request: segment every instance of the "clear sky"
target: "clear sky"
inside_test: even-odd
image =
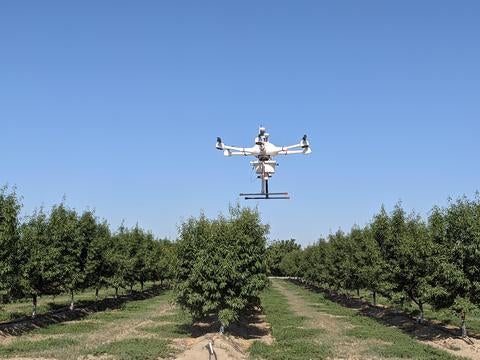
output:
[[[127,225],[139,224],[159,236],[175,238],[180,221],[203,210],[209,216],[215,216],[239,200],[238,193],[260,190],[247,158],[226,158],[214,148],[216,135],[231,145],[251,146],[259,125],[267,126],[272,142],[281,146],[296,142],[307,132],[314,152],[309,156],[280,157],[278,171],[271,182],[271,191],[290,191],[293,200],[257,203],[263,219],[271,225],[271,239],[294,237],[305,245],[336,229],[365,224],[383,203],[390,209],[398,200],[425,216],[434,204],[445,205],[449,196],[472,195],[480,186],[479,142],[480,122],[480,2],[472,1],[35,1],[1,1],[0,7],[0,184],[16,185],[25,205],[24,214],[41,205],[49,207],[66,196],[68,204],[76,209],[95,208],[98,216],[107,218],[114,228],[124,219]]]

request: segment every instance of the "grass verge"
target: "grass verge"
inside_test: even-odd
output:
[[[359,348],[364,348],[360,355],[364,359],[377,358],[392,358],[453,360],[458,358],[446,352],[421,343],[396,327],[386,326],[380,323],[375,320],[359,314],[356,310],[347,308],[340,305],[327,299],[324,294],[312,292],[292,283],[283,281],[282,285],[290,291],[301,297],[307,303],[316,311],[320,311],[333,316],[342,316],[335,320],[348,326],[338,326],[343,329],[341,334],[334,339],[326,339],[327,341],[336,342],[340,341],[353,344],[357,344]]]
[[[306,322],[306,318],[297,315],[291,310],[285,297],[276,288],[270,287],[261,295],[262,306],[268,322],[272,325],[272,334],[276,340],[271,346],[261,342],[255,342],[250,349],[250,357],[254,359],[276,359],[280,360],[295,359],[319,359],[327,357],[330,353],[329,346],[315,342],[316,337],[322,333],[322,329],[316,329],[308,328]]]

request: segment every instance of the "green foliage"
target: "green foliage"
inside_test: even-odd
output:
[[[54,206],[50,214],[47,226],[47,232],[51,248],[55,250],[51,253],[56,261],[55,265],[56,269],[61,275],[61,283],[59,284],[62,290],[71,292],[82,287],[85,277],[83,258],[85,251],[84,237],[81,230],[77,213],[74,210],[67,207],[63,204]]]
[[[315,245],[305,248],[304,262],[301,267],[306,280],[319,285],[328,287],[332,283],[330,270],[332,258],[330,254],[331,249],[328,244],[324,239],[320,239]]]
[[[296,254],[286,257],[282,267],[283,271],[289,275],[301,274],[305,280],[326,288],[337,290],[358,290],[364,288],[372,291],[375,300],[377,292],[392,301],[404,306],[414,303],[418,309],[419,321],[423,320],[424,306],[428,304],[437,309],[449,308],[460,316],[464,326],[467,315],[477,310],[480,302],[480,200],[478,196],[473,201],[463,198],[451,203],[445,210],[434,206],[427,223],[414,213],[407,215],[401,204],[397,204],[390,215],[383,207],[363,229],[355,227],[348,233],[338,232]]]
[[[132,229],[121,227],[116,234],[112,234],[106,221],[100,221],[92,211],[86,211],[79,215],[75,210],[68,207],[63,203],[54,206],[50,212],[39,209],[21,223],[19,216],[21,205],[15,191],[9,192],[7,188],[1,188],[0,193],[0,288],[7,293],[3,296],[13,299],[31,297],[33,304],[32,316],[36,314],[37,298],[43,295],[56,295],[67,292],[71,295],[71,307],[73,307],[73,293],[93,286],[98,291],[101,287],[110,286],[115,288],[132,287],[139,282],[142,289],[145,282],[170,279],[174,276],[175,253],[175,244],[165,240],[156,241],[151,233],[146,232],[137,226]]]
[[[284,257],[288,254],[293,251],[300,250],[300,245],[296,243],[294,238],[289,240],[284,240],[272,241],[267,248],[267,254],[266,252],[268,270],[270,275],[275,276],[284,276],[287,274],[282,271],[281,264]]]
[[[159,280],[162,284],[164,280],[172,279],[175,275],[176,263],[177,259],[176,248],[175,244],[170,241],[165,239],[154,243],[151,251],[151,255],[149,258],[149,267],[152,274],[152,279]]]
[[[111,234],[108,224],[104,221],[99,223],[95,218],[95,221],[90,229],[91,233],[91,240],[89,244],[85,265],[86,285],[95,287],[97,289],[109,285],[109,279],[113,272],[111,265],[108,261],[107,256],[109,250],[112,245]],[[88,215],[89,223],[92,219]]]
[[[18,280],[16,292],[27,296],[37,296],[45,294],[58,294],[61,290],[61,282],[62,270],[59,261],[61,261],[59,250],[54,246],[50,240],[47,215],[41,210],[28,217],[27,222],[23,224],[21,231],[22,236],[19,244],[21,261],[21,275]]]
[[[196,218],[191,218],[183,223],[180,228],[180,238],[177,243],[178,265],[176,273],[176,297],[179,304],[190,312],[195,319],[213,315],[219,318],[223,325],[227,325],[231,322],[237,320],[240,313],[259,302],[259,293],[266,285],[268,281],[266,274],[265,254],[266,236],[269,228],[261,223],[258,212],[250,209],[237,207],[230,208],[229,218],[221,217],[215,220],[209,220],[203,214]]]
[[[282,274],[289,276],[298,277],[304,275],[301,268],[301,264],[303,260],[303,252],[298,249],[287,253],[283,258],[280,264],[279,268]]]
[[[5,289],[11,289],[15,287],[15,282],[17,277],[19,261],[18,256],[19,228],[20,227],[19,214],[21,207],[20,201],[15,191],[8,192],[8,188],[4,187],[0,189],[0,288]]]

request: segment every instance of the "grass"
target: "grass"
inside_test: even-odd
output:
[[[86,320],[81,320],[83,321],[73,322],[59,323],[54,325],[36,329],[37,330],[32,331],[32,334],[46,335],[67,334],[80,334],[92,332],[98,329],[102,325],[98,322],[94,322]]]
[[[112,342],[98,347],[93,351],[93,355],[99,356],[100,355],[114,355],[116,359],[123,360],[152,360],[172,355],[172,350],[169,345],[168,341],[161,339],[137,338],[133,338]]]
[[[75,339],[53,338],[48,338],[46,339],[36,340],[26,339],[18,340],[6,345],[0,346],[0,356],[15,355],[15,356],[22,355],[37,355],[54,348],[61,348],[68,347],[74,345],[78,343]]]
[[[254,359],[276,359],[280,360],[293,359],[319,359],[324,358],[331,354],[329,346],[317,343],[316,339],[323,331],[319,329],[312,329],[307,327],[306,318],[296,315],[289,306],[285,297],[276,288],[270,287],[261,295],[262,306],[268,321],[272,327],[272,334],[276,339],[272,346],[261,342],[255,342],[250,349],[250,357]]]
[[[160,335],[163,338],[181,338],[188,337],[191,332],[190,326],[192,322],[191,316],[187,313],[183,311],[178,310],[173,313],[165,314],[152,318],[153,321],[157,322],[157,325],[144,327],[141,330],[150,334]]]
[[[271,346],[261,342],[255,342],[250,349],[250,358],[255,359],[274,360],[301,359],[320,359],[340,357],[345,353],[337,352],[342,348],[355,349],[357,356],[365,359],[376,358],[384,358],[436,359],[445,360],[456,359],[452,355],[420,343],[397,328],[389,327],[329,300],[322,294],[309,291],[294,284],[280,280],[274,280],[274,285],[264,291],[261,298],[266,317],[272,328],[272,334],[275,340]],[[38,356],[63,360],[70,360],[92,356],[106,356],[110,358],[126,360],[133,359],[152,359],[171,357],[176,353],[172,345],[172,339],[190,336],[191,317],[186,313],[171,305],[172,294],[169,290],[157,296],[141,300],[134,300],[124,303],[120,308],[94,313],[79,321],[64,322],[44,327],[14,338],[6,344],[0,347],[0,357]],[[327,328],[322,328],[314,321],[317,314],[328,314],[334,325],[330,323]],[[303,311],[299,312],[291,306],[285,294],[301,301]]]
[[[32,307],[32,300],[28,298],[14,301],[0,306],[0,322],[8,321],[31,315]],[[66,307],[70,304],[70,294],[62,294],[55,296],[44,296],[38,297],[37,306],[37,314],[41,314],[53,310]],[[75,293],[74,297],[75,303],[79,304],[95,301],[95,289],[87,289],[80,292]],[[101,300],[114,297],[116,291],[112,288],[106,288],[99,291],[99,300]],[[119,295],[125,295],[130,292],[125,289],[119,289]],[[132,289],[136,291],[140,291],[140,286],[138,285]],[[153,284],[148,283],[144,288],[147,288]]]
[[[191,318],[180,310],[171,306],[172,295],[171,291],[166,291],[157,296],[141,300],[132,300],[123,304],[120,308],[94,313],[79,321],[64,322],[36,329],[21,336],[15,337],[6,345],[0,346],[0,357],[37,356],[62,360],[71,360],[81,358],[87,358],[92,355],[98,356],[103,355],[117,359],[154,359],[172,356],[175,352],[171,344],[172,339],[188,336],[187,328],[191,322]],[[145,327],[144,323],[150,324]]]
[[[424,315],[425,319],[430,320],[438,321],[442,323],[451,325],[460,328],[461,322],[459,316],[449,309],[435,310],[427,304],[424,307]],[[413,304],[407,301],[403,306],[394,303],[389,299],[378,294],[377,297],[377,303],[391,307],[402,311],[413,316],[418,316],[419,312],[417,307]],[[480,313],[467,315],[467,325],[469,332],[480,334]],[[372,298],[371,293],[361,289],[360,294],[360,298],[367,300],[367,301],[372,302]],[[357,293],[349,292],[350,295],[354,294],[355,297]]]
[[[361,355],[365,358],[397,358],[420,359],[442,359],[449,360],[458,358],[446,352],[421,343],[399,329],[394,327],[385,326],[374,319],[363,316],[353,309],[349,309],[327,299],[324,294],[312,292],[292,283],[283,281],[282,286],[299,296],[316,311],[320,311],[335,316],[341,316],[341,318],[336,318],[338,325],[338,329],[342,329],[342,333],[333,339],[327,337],[322,340],[331,343],[340,342],[356,344],[360,347],[362,344],[366,345],[364,350]]]

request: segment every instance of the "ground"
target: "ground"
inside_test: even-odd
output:
[[[386,316],[388,309],[368,307],[363,302],[355,300],[345,301],[341,297],[332,298],[323,293],[304,288],[285,280],[273,279],[272,284],[262,295],[262,308],[229,329],[227,333],[222,335],[218,333],[218,324],[209,321],[192,324],[190,317],[174,305],[171,291],[159,288],[154,288],[143,293],[126,294],[117,299],[107,298],[97,303],[87,299],[91,295],[83,294],[83,300],[74,312],[65,311],[59,298],[54,310],[39,316],[34,320],[26,319],[13,323],[0,325],[0,357],[10,359],[56,359],[60,360],[129,359],[209,359],[208,343],[212,341],[217,359],[382,359],[458,359],[458,355],[473,359],[480,359],[476,337],[472,346],[452,336],[438,336],[438,329],[412,324],[410,317],[404,315]],[[25,305],[14,304],[18,309]],[[43,311],[49,308],[44,304]]]
[[[450,359],[462,357],[474,359],[480,359],[478,339],[473,338],[473,344],[468,344],[451,333],[446,329],[435,324],[418,325],[410,316],[392,311],[384,307],[372,307],[361,301],[340,296],[331,296],[319,291],[308,290],[285,280],[273,279],[273,286],[263,301],[268,320],[270,319],[268,309],[275,311],[279,306],[272,303],[274,298],[278,302],[282,297],[292,312],[303,321],[293,326],[283,325],[290,330],[289,338],[284,341],[295,340],[279,352],[276,356],[266,348],[260,346],[259,358],[276,358],[292,348],[298,348],[298,356],[285,358],[374,359],[394,359],[398,358],[421,359]],[[299,337],[297,333],[304,333],[306,329],[311,332]],[[275,332],[275,323],[272,323],[273,335],[277,339]],[[317,352],[308,349],[307,343]],[[251,353],[255,354],[255,347]],[[281,348],[281,344],[276,345]]]

